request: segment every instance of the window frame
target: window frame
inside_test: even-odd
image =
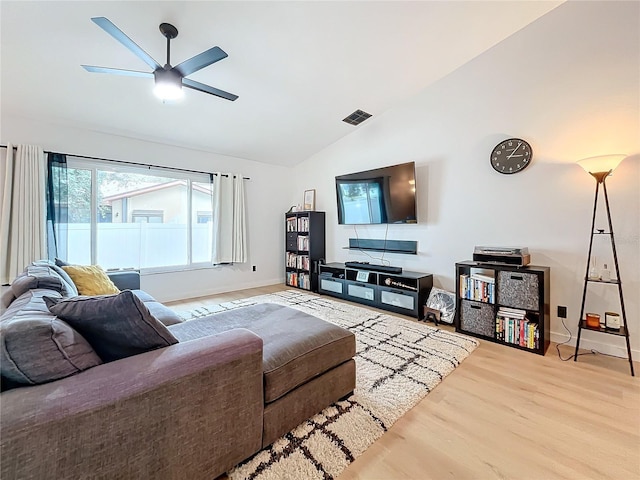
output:
[[[89,170],[91,180],[91,223],[90,227],[91,255],[91,264],[96,264],[98,251],[97,238],[97,200],[98,196],[97,183],[98,170],[119,173],[129,173],[145,175],[156,175],[162,177],[168,177],[178,180],[185,180],[187,184],[187,197],[186,201],[187,209],[186,221],[187,225],[187,263],[183,265],[171,265],[155,267],[137,267],[141,274],[152,274],[217,268],[210,262],[192,262],[192,240],[193,216],[192,207],[193,183],[210,183],[210,174],[191,173],[175,170],[168,168],[157,168],[144,165],[134,165],[95,159],[80,158],[69,155],[67,159],[67,168]],[[120,270],[116,268],[107,270]]]

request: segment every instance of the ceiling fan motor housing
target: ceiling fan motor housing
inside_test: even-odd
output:
[[[154,76],[156,85],[160,83],[164,83],[178,85],[182,85],[182,76],[179,72],[167,65],[163,68],[159,68],[154,71]]]

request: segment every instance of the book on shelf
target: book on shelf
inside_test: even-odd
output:
[[[470,278],[478,280],[489,283],[495,283],[495,277],[479,273],[471,273]]]
[[[298,250],[303,251],[308,251],[309,247],[309,237],[307,236],[298,236],[297,242]]]
[[[298,223],[297,224],[299,233],[300,232],[308,232],[309,230],[309,217],[300,217],[297,219]]]
[[[474,274],[470,275],[464,274],[460,276],[459,281],[460,297],[465,299],[479,301],[486,303],[495,303],[495,281],[491,282],[485,281],[478,278],[474,278]]]
[[[309,256],[307,255],[299,255],[297,258],[297,263],[296,268],[304,270],[309,270],[310,265]]]
[[[525,310],[508,307],[506,307],[500,306],[498,310],[498,315],[500,315],[512,318],[523,318],[525,317],[527,312]]]
[[[311,276],[307,273],[287,272],[287,276],[286,281],[287,285],[291,286],[305,289],[310,290],[311,288]]]
[[[506,343],[518,345],[525,348],[534,349],[539,349],[539,327],[537,323],[526,319],[521,319],[505,317],[498,315],[496,318],[496,334],[495,338]]]
[[[291,218],[287,218],[286,221],[286,231],[289,232],[296,232],[297,226],[296,219],[297,218],[293,217]]]
[[[297,264],[297,254],[289,252],[287,252],[286,255],[286,266],[292,268],[296,268]]]

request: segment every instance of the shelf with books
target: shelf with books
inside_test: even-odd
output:
[[[317,291],[318,285],[318,263],[325,258],[325,212],[306,211],[304,212],[293,212],[285,214],[285,281],[286,285],[307,290]]]
[[[456,331],[472,335],[501,344],[544,355],[550,343],[549,268],[532,266],[520,267],[465,261],[456,264],[457,286]]]
[[[495,276],[485,269],[471,268],[468,274],[464,273],[459,276],[460,297],[469,300],[479,301],[485,303],[495,304]]]

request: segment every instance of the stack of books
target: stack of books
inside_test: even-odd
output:
[[[297,254],[289,252],[287,252],[286,255],[286,266],[290,268],[297,268],[298,258]]]
[[[538,323],[530,320],[526,316],[527,312],[520,309],[505,307],[500,307],[496,317],[496,339],[512,344],[515,344],[525,348],[536,349],[539,347],[539,330]]]
[[[461,298],[495,304],[495,279],[494,277],[478,273],[473,273],[469,275],[460,275],[460,294]]]
[[[309,218],[307,217],[302,217],[298,218],[298,231],[301,232],[308,232],[309,230]]]
[[[308,251],[309,247],[309,237],[307,236],[298,236],[297,242],[298,244],[298,250],[301,251]]]

